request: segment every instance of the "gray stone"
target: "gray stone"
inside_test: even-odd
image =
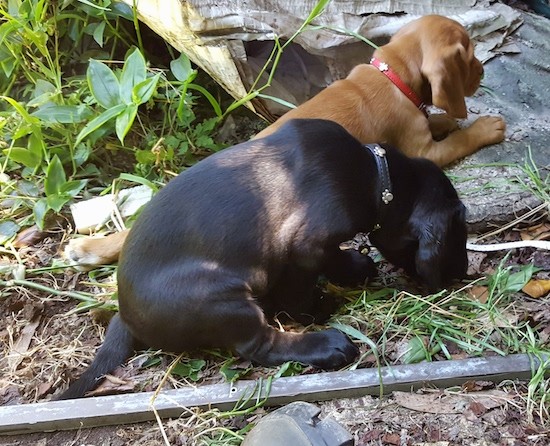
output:
[[[542,179],[548,178],[550,163],[550,60],[550,19],[522,12],[523,25],[508,39],[519,47],[521,52],[517,54],[503,54],[485,64],[485,77],[482,84],[490,90],[481,89],[473,98],[468,99],[469,121],[473,121],[480,114],[500,114],[505,118],[507,125],[506,140],[499,144],[484,148],[447,170],[468,210],[467,220],[472,231],[486,230],[513,220],[541,203],[544,199],[529,189],[529,177],[525,171],[526,166],[536,166]]]

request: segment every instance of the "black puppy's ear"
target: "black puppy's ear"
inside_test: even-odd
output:
[[[450,256],[457,255],[457,260],[462,256],[462,252],[453,252],[456,245],[460,251],[465,251],[465,246],[460,248],[461,243],[465,244],[465,235],[461,234],[461,223],[464,219],[465,208],[459,200],[453,201],[448,203],[448,205],[429,209],[421,207],[414,212],[410,221],[412,232],[418,242],[418,246],[415,258],[416,273],[423,284],[427,287],[430,292],[436,292],[444,286],[446,281],[456,277],[446,277],[448,272],[448,265],[455,260]]]

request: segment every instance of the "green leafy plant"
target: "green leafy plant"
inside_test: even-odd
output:
[[[201,359],[184,359],[186,360],[181,360],[171,368],[171,374],[177,376],[185,378],[195,382],[199,381],[201,377],[201,373],[206,365],[206,361]]]
[[[0,174],[11,173],[3,183],[1,193],[10,195],[14,204],[10,209],[11,215],[23,208],[31,209],[34,222],[40,227],[44,227],[45,217],[49,211],[57,212],[86,186],[86,181],[74,178],[78,168],[84,164],[90,155],[90,147],[81,144],[73,151],[75,130],[78,125],[91,116],[92,110],[83,100],[87,92],[82,78],[65,76],[70,67],[82,62],[83,48],[89,48],[92,37],[96,42],[104,43],[115,35],[122,36],[116,29],[107,27],[107,15],[117,23],[125,8],[109,9],[110,0],[102,0],[96,4],[70,0],[59,2],[48,0],[9,0],[0,5],[0,89],[3,93],[0,97],[0,131],[4,142],[0,159]],[[20,226],[30,222],[26,214],[16,223]],[[32,183],[36,186],[29,195],[24,181]]]
[[[151,68],[147,65],[135,9],[121,2],[73,0],[8,0],[0,9],[0,94],[0,126],[2,140],[0,156],[1,196],[8,197],[12,205],[8,210],[13,229],[34,223],[43,228],[48,214],[61,212],[66,204],[93,185],[110,188],[112,178],[119,174],[118,167],[105,160],[122,151],[134,153],[137,164],[133,173],[140,183],[153,181],[162,183],[166,180],[164,171],[176,172],[221,147],[212,139],[222,115],[221,106],[208,90],[193,82],[197,74],[184,54],[171,60],[170,67]],[[191,92],[204,97],[216,115],[199,121],[193,111],[196,99]],[[123,63],[115,62],[123,51],[127,54]],[[25,182],[32,183],[32,190],[25,186]],[[130,132],[134,136],[127,142]]]
[[[81,130],[76,139],[75,145],[79,144],[84,138],[108,123],[114,121],[117,136],[122,144],[137,115],[138,106],[147,102],[155,92],[160,77],[158,73],[148,77],[145,59],[137,47],[128,55],[119,76],[102,62],[91,59],[87,72],[87,79],[91,93],[98,105],[105,110],[93,119]]]

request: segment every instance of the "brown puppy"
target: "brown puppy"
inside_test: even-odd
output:
[[[287,113],[255,137],[263,137],[278,129],[283,123],[292,118],[319,118],[335,121],[363,143],[378,142],[393,145],[409,156],[428,158],[441,167],[476,151],[483,146],[502,141],[504,137],[505,124],[501,117],[487,116],[479,117],[469,128],[458,130],[455,118],[466,118],[467,112],[464,97],[473,95],[479,86],[483,71],[481,63],[475,58],[473,46],[466,31],[458,22],[442,16],[430,15],[414,21],[405,26],[385,45],[375,51],[374,56],[382,69],[387,66],[404,87],[406,94],[375,66],[364,63],[354,68],[347,78],[336,82],[305,103]],[[115,262],[128,232],[124,231],[105,238],[84,238],[71,240],[66,249],[66,256],[79,265],[90,266]],[[447,113],[427,116],[413,101],[411,97],[426,105],[433,104]]]
[[[388,143],[398,148],[408,156],[428,158],[440,166],[444,166],[476,151],[486,145],[501,142],[504,138],[505,124],[502,118],[491,116],[479,117],[469,128],[458,130],[454,118],[466,118],[467,112],[464,97],[473,95],[478,88],[483,74],[482,64],[475,58],[473,46],[465,29],[458,22],[442,16],[429,15],[409,23],[394,35],[388,44],[377,49],[373,55],[379,68],[371,64],[361,64],[354,68],[346,79],[337,81],[308,101],[287,113],[256,136],[261,137],[271,133],[289,119],[304,118],[321,118],[337,122],[363,143],[376,142]],[[446,111],[445,115],[433,115],[429,117],[413,101],[408,93],[426,105],[434,105]],[[404,93],[383,71],[392,73],[405,88]],[[448,136],[438,142],[434,137],[438,139],[450,132]]]

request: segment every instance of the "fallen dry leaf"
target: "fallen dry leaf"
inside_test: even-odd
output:
[[[13,243],[14,248],[20,248],[32,246],[47,236],[48,232],[39,229],[37,225],[34,225],[19,232]]]
[[[481,266],[483,262],[487,256],[487,253],[481,252],[476,252],[470,251],[467,253],[468,259],[468,266],[467,275],[469,276],[478,274],[482,274]]]
[[[388,444],[398,446],[401,444],[401,439],[399,434],[384,434],[381,439],[383,444]]]
[[[455,408],[456,402],[456,398],[447,398],[451,395],[446,395],[442,392],[437,392],[425,394],[421,394],[405,392],[395,391],[394,390],[393,395],[397,404],[403,407],[420,412],[442,414],[450,414],[462,412]]]
[[[473,401],[469,406],[467,410],[471,411],[477,418],[487,412],[487,408],[481,403],[476,401]]]
[[[134,384],[132,381],[128,381],[112,375],[106,374],[105,378],[97,388],[86,395],[91,396],[99,396],[113,394],[124,393],[129,392],[134,390]]]
[[[373,429],[366,432],[362,435],[360,439],[362,444],[365,443],[376,440],[380,439],[383,433],[382,430],[378,429]]]
[[[544,280],[532,279],[523,287],[522,291],[529,295],[530,297],[535,298],[539,298],[549,293],[550,291],[550,280]]]
[[[42,382],[38,387],[37,396],[39,399],[46,395],[47,394],[51,393],[53,385],[53,381]]]
[[[488,299],[489,295],[488,291],[488,287],[484,286],[472,286],[468,291],[469,296],[472,300],[476,300],[482,303],[486,303]]]
[[[32,321],[27,324],[22,330],[19,337],[17,339],[8,355],[8,364],[11,370],[15,370],[24,358],[27,352],[31,342],[33,336],[40,322],[40,317],[37,317]]]
[[[461,387],[463,391],[468,392],[478,392],[482,390],[486,390],[494,388],[495,384],[491,381],[473,380],[469,381],[465,382]]]
[[[463,413],[475,403],[478,412],[482,404],[486,411],[503,405],[513,400],[513,397],[505,392],[493,389],[488,391],[459,394],[443,392],[434,392],[423,394],[394,391],[392,394],[397,404],[403,407],[420,412],[440,414],[458,414]]]
[[[550,223],[543,223],[520,231],[520,235],[522,240],[546,240],[550,239]]]

